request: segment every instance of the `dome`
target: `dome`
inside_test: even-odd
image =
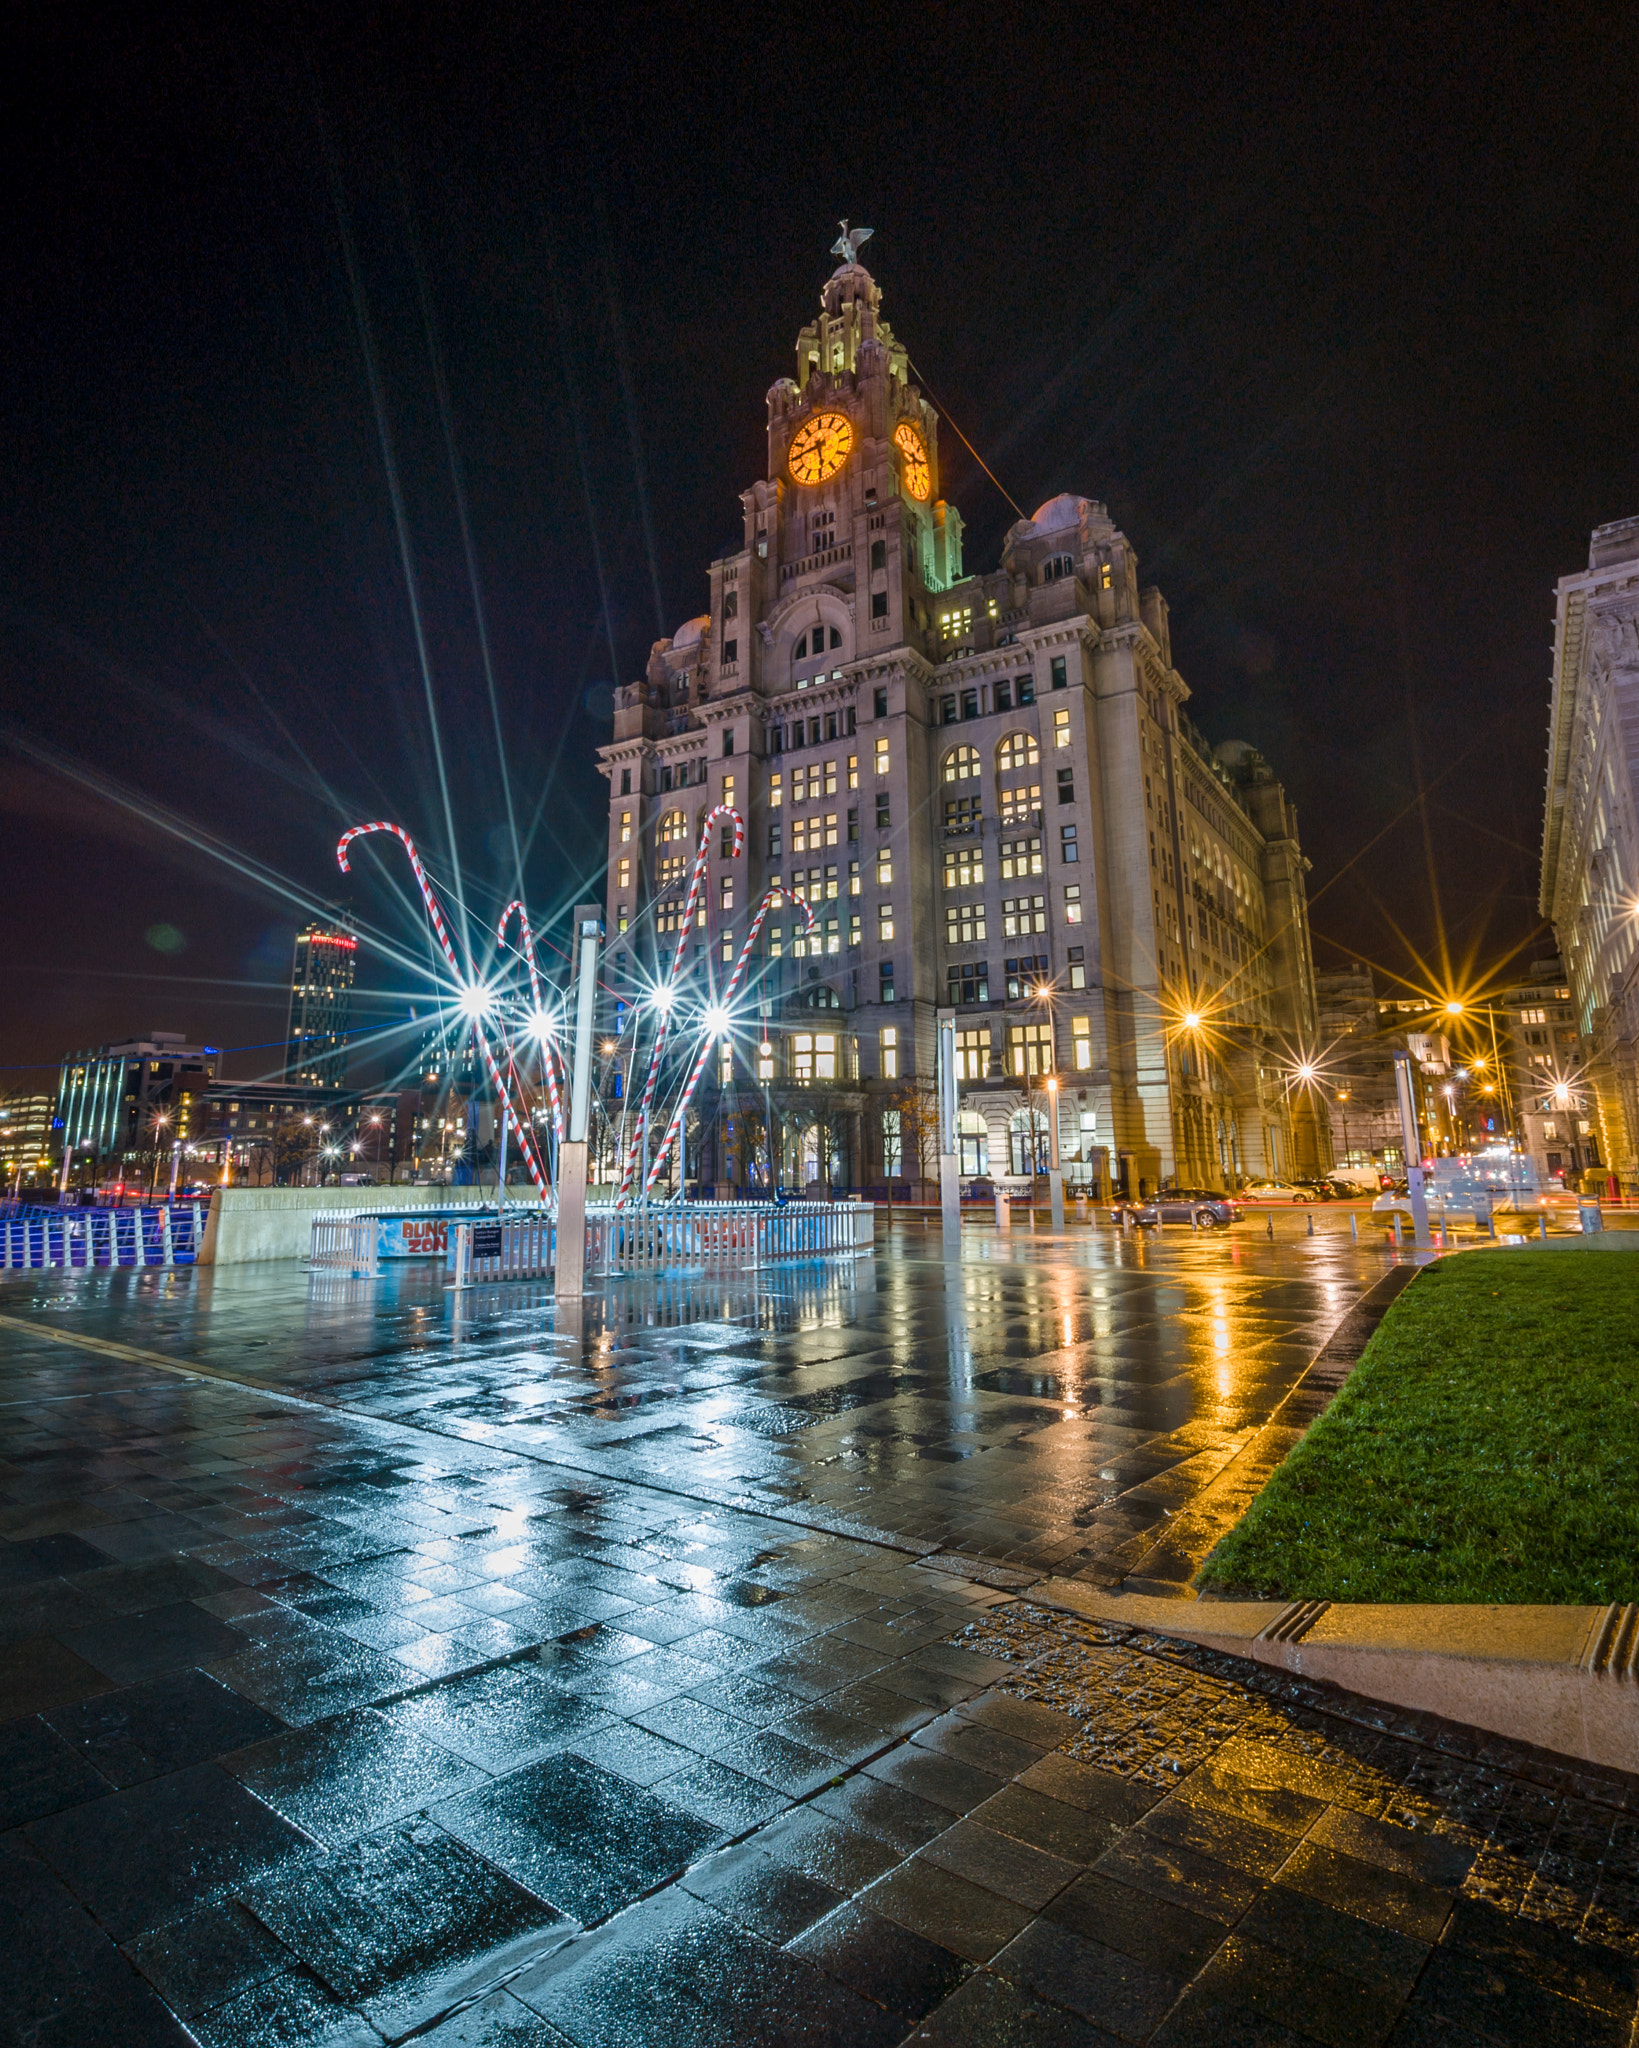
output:
[[[1085,513],[1090,509],[1088,500],[1073,494],[1061,493],[1045,501],[1032,516],[1031,523],[1041,532],[1050,532],[1079,526]]]
[[[689,620],[677,629],[671,644],[674,651],[697,646],[709,631],[710,615],[706,614]]]

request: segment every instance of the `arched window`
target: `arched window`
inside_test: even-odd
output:
[[[841,653],[844,645],[844,634],[838,626],[821,621],[798,636],[791,648],[792,681],[800,688],[820,681],[825,673],[824,665],[828,653]]]
[[[998,775],[1011,774],[1035,765],[1039,762],[1039,745],[1035,734],[1025,731],[1015,731],[1004,736],[996,748],[996,766]]]
[[[948,783],[977,778],[981,771],[981,759],[975,747],[963,745],[953,749],[944,759],[942,770],[943,780]]]
[[[1068,554],[1051,557],[1043,564],[1042,579],[1044,583],[1071,576],[1074,572],[1074,562],[1072,557]]]
[[[688,830],[686,815],[682,810],[674,810],[665,814],[661,819],[657,837],[661,843],[687,840]]]

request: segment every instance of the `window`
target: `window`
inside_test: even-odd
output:
[[[631,885],[632,862],[630,857],[621,857],[617,864],[617,886],[623,891],[629,890]]]
[[[955,1035],[956,1076],[959,1081],[984,1081],[988,1076],[991,1044],[989,1026],[958,1029]]]
[[[977,794],[958,798],[946,798],[944,808],[944,832],[947,837],[972,835],[978,832],[981,822],[981,799]]]
[[[1073,769],[1067,767],[1057,770],[1057,786],[1058,802],[1062,804],[1074,801],[1074,776]]]
[[[621,772],[621,787],[620,792],[622,796],[631,794],[631,784],[632,772],[630,768],[623,768]],[[630,814],[628,813],[625,818],[628,823]]]
[[[986,937],[985,905],[981,901],[964,905],[951,904],[946,907],[946,945],[965,945],[983,941]]]
[[[785,801],[785,778],[777,767],[768,779],[768,809],[776,812]]]
[[[783,926],[773,925],[767,929],[767,946],[768,956],[772,959],[777,959],[783,956]]]
[[[834,760],[824,763],[824,796],[833,798],[837,793],[838,783],[837,762]],[[819,794],[818,790],[814,790],[813,794]]]
[[[723,1041],[719,1048],[719,1067],[718,1080],[720,1088],[727,1089],[733,1084],[733,1057],[732,1044],[728,1041]]]
[[[890,828],[891,818],[891,807],[889,793],[879,792],[876,798],[876,826],[878,830],[886,830]]]
[[[940,700],[940,723],[946,725],[956,722],[957,718],[957,697],[953,694],[943,696]]]
[[[1541,1024],[1546,1022],[1546,1010],[1542,1008],[1527,1008],[1520,1011],[1521,1021],[1526,1024]],[[1535,1040],[1531,1042],[1542,1042]]]
[[[629,919],[629,906],[621,903],[617,908],[617,933],[623,933],[628,929]]]
[[[886,544],[884,539],[878,538],[871,543],[870,560],[870,566],[873,571],[882,570],[886,568]]]
[[[1003,737],[996,748],[996,769],[998,776],[1007,775],[1023,770],[1039,762],[1039,747],[1035,734],[1023,731],[1015,731]]]
[[[946,755],[942,767],[942,778],[945,783],[952,783],[979,778],[981,770],[981,760],[977,749],[964,745],[956,748]]]
[[[1008,1001],[1017,1001],[1031,997],[1039,986],[1048,980],[1049,961],[1047,956],[1021,956],[1005,960],[1006,992]]]
[[[983,1119],[977,1112],[966,1111],[958,1113],[959,1171],[963,1177],[988,1176],[989,1170],[988,1131]]]
[[[1069,554],[1061,554],[1049,558],[1043,563],[1042,578],[1044,583],[1066,578],[1074,574],[1074,560]]]
[[[877,935],[879,942],[891,942],[894,936],[893,906],[891,902],[879,903],[877,926]]]
[[[1034,676],[1019,676],[1017,691],[1019,702],[1019,708],[1022,712],[1027,705],[1034,704],[1036,700],[1036,680]]]
[[[782,857],[782,825],[778,822],[772,822],[768,830],[768,854],[771,859],[778,859]]]
[[[732,756],[735,752],[734,741],[734,734],[732,728],[725,728],[723,733],[722,754],[726,757]]]
[[[722,609],[722,616],[725,621],[731,620],[737,617],[738,607],[738,595],[736,590],[727,590],[723,596]]]
[[[1061,860],[1065,863],[1077,863],[1079,858],[1077,827],[1073,822],[1061,826]]]
[[[888,774],[890,767],[890,746],[887,737],[882,737],[875,742],[875,771],[879,776]]]
[[[1084,948],[1077,946],[1067,948],[1067,979],[1068,987],[1073,990],[1083,990],[1086,986],[1086,971],[1084,959]]]
[[[1000,680],[993,686],[993,702],[992,707],[995,712],[1003,712],[1010,711],[1012,707],[1012,686],[1008,680]]]
[[[720,801],[725,805],[732,807],[735,802],[735,792],[736,784],[734,775],[728,774],[722,778]]]
[[[874,591],[871,595],[871,618],[886,618],[888,614],[888,593],[884,591]]]
[[[672,810],[662,818],[658,835],[660,842],[665,843],[687,840],[687,823],[685,813],[680,810]]]
[[[1051,1027],[1048,1023],[1025,1023],[1008,1025],[1009,1072],[1016,1077],[1044,1075],[1055,1071]]]
[[[1001,877],[1004,881],[1024,878],[1043,873],[1043,861],[1040,835],[1034,835],[1000,843]]]
[[[961,692],[961,716],[964,721],[978,717],[978,693],[976,689],[966,689]]]
[[[951,1007],[966,1006],[987,1003],[989,999],[987,962],[968,962],[950,965],[947,974],[948,1002]]]
[[[836,1048],[836,1034],[798,1033],[792,1037],[792,1065],[794,1078],[803,1082],[835,1079],[837,1071]]]
[[[621,812],[619,837],[620,843],[625,844],[630,842],[632,835],[632,814],[630,810]]]
[[[883,1003],[892,1003],[896,1000],[895,991],[894,968],[892,961],[881,961],[879,965],[879,1001]]]
[[[874,690],[873,705],[873,715],[877,718],[885,718],[888,714],[888,690],[884,687],[879,687]]]
[[[892,854],[890,848],[884,847],[878,849],[876,856],[876,881],[879,886],[887,886],[892,884]]]
[[[860,863],[856,858],[849,861],[849,887],[848,892],[850,896],[857,896],[861,894],[861,882]]]
[[[1067,924],[1073,925],[1080,924],[1082,919],[1081,889],[1079,883],[1065,885],[1064,894],[1064,917]]]
[[[1003,937],[1013,937],[1045,932],[1047,928],[1045,896],[1021,896],[1003,900]]]
[[[946,850],[944,857],[944,887],[948,889],[982,886],[984,879],[982,846],[973,846]]]
[[[999,792],[1000,810],[1000,822],[1004,827],[1025,825],[1038,822],[1041,803],[1040,784],[1030,784]]]
[[[887,1110],[882,1113],[883,1157],[885,1174],[892,1178],[901,1175],[903,1150],[902,1145],[900,1112],[896,1110]]]
[[[850,754],[847,758],[847,789],[852,790],[857,790],[859,786],[858,754]]]
[[[848,943],[851,947],[859,947],[862,943],[862,915],[856,911],[850,911],[848,922],[849,926]]]
[[[734,908],[734,878],[732,874],[726,874],[720,877],[719,886],[719,910],[730,911]]]
[[[1071,726],[1069,707],[1062,707],[1054,711],[1054,749],[1067,749],[1071,744]]]
[[[897,1079],[899,1075],[899,1060],[898,1027],[883,1027],[880,1036],[880,1074],[883,1079]]]
[[[721,662],[726,666],[734,664],[737,660],[737,638],[730,637],[723,640],[722,647]]]
[[[656,874],[656,886],[659,891],[681,884],[688,864],[686,855],[680,853],[661,857],[657,863]]]
[[[1063,656],[1053,656],[1050,661],[1050,688],[1055,691],[1067,688],[1067,659]]]

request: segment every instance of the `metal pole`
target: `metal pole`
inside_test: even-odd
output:
[[[174,1202],[178,1183],[181,1148],[181,1139],[173,1141],[168,1193],[168,1201]]]
[[[498,1141],[497,1182],[497,1213],[499,1217],[504,1207],[505,1197],[507,1158],[508,1120],[509,1112],[504,1102],[501,1108]]]
[[[568,1129],[562,1149],[558,1202],[555,1288],[558,1297],[578,1300],[583,1295],[585,1268],[587,1152],[598,950],[604,928],[598,905],[577,905],[574,918],[577,951],[575,1016]]]
[[[1064,1194],[1060,1146],[1059,1103],[1059,1083],[1056,1075],[1049,1075],[1046,1081],[1049,1103],[1049,1170],[1050,1228],[1061,1234],[1065,1228]]]
[[[951,1008],[936,1011],[936,1077],[939,1123],[939,1172],[944,1249],[947,1256],[959,1257],[961,1227],[954,1034],[956,1013]]]
[[[1421,1145],[1417,1132],[1410,1052],[1396,1051],[1394,1058],[1402,1140],[1416,1245],[1424,1248],[1431,1243],[1421,1160]]]

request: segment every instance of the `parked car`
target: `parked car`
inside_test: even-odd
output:
[[[1248,1181],[1239,1191],[1239,1199],[1257,1202],[1288,1202],[1298,1204],[1313,1202],[1317,1198],[1313,1186],[1278,1179]]]
[[[1117,1204],[1116,1214],[1127,1213],[1140,1225],[1182,1223],[1201,1228],[1225,1227],[1240,1219],[1242,1212],[1234,1199],[1218,1191],[1166,1187],[1153,1196]]]

